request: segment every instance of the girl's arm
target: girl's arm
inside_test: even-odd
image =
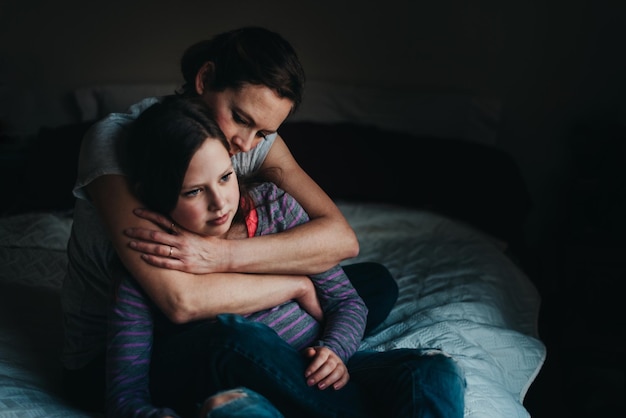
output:
[[[107,358],[106,365],[106,409],[108,417],[122,418],[127,417],[179,417],[174,411],[168,408],[158,408],[152,404],[149,388],[149,373],[153,336],[153,320],[148,300],[137,286],[129,278],[124,278],[118,289],[117,301],[111,303],[108,325]]]
[[[119,257],[124,265],[153,301],[173,323],[181,323],[202,318],[212,318],[221,313],[232,313],[245,314],[273,307],[290,300],[298,300],[302,298],[309,300],[312,287],[308,277],[295,275],[220,273],[201,275],[196,275],[180,271],[160,268],[150,265],[142,260],[139,253],[130,248],[123,231],[130,227],[150,228],[151,223],[132,214],[133,209],[141,206],[140,202],[131,193],[125,177],[118,175],[105,175],[94,180],[88,187],[88,191]]]
[[[364,334],[367,316],[367,307],[340,266],[336,266],[321,274],[310,276],[316,288],[325,319],[319,345],[331,348],[345,363],[356,352],[360,345]]]
[[[308,385],[316,385],[322,390],[328,387],[339,389],[349,381],[349,375],[345,363],[359,347],[365,330],[367,309],[365,305],[339,264],[325,272],[310,276],[324,312],[324,320],[321,329],[316,328],[315,336],[317,341],[313,347],[309,347],[302,353],[312,360],[305,370]],[[293,197],[268,183],[268,185],[257,188],[255,192],[257,202],[267,202],[257,209],[259,221],[257,233],[277,233],[307,223],[309,219],[308,215]],[[278,310],[274,314],[283,319],[285,315]],[[277,331],[283,338],[289,334]],[[271,319],[272,323],[278,324],[278,319]],[[294,317],[294,322],[304,323]],[[306,344],[312,344],[311,340]]]
[[[321,324],[321,332],[317,337],[317,345],[330,348],[345,362],[351,357],[358,348],[363,337],[367,318],[367,307],[340,265],[336,265],[326,271],[318,274],[310,275],[324,314],[324,320]],[[258,227],[257,234],[279,234],[310,222],[310,218],[302,206],[289,194],[270,183],[258,187],[254,192],[253,199],[263,204],[257,207],[258,221]]]

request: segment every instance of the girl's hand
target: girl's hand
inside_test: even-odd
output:
[[[307,380],[307,385],[312,386],[316,385],[321,390],[331,387],[337,391],[346,385],[350,378],[347,368],[341,359],[330,349],[326,347],[308,347],[303,352],[305,356],[312,359],[312,361],[305,371],[305,376]]]
[[[136,209],[134,212],[136,216],[151,221],[159,229],[131,228],[127,229],[123,232],[130,238],[129,247],[141,253],[142,259],[148,263],[157,267],[182,271],[193,274],[201,274],[218,272],[225,270],[220,261],[226,259],[223,240],[212,237],[205,237],[195,234],[175,225],[168,217],[146,209]]]

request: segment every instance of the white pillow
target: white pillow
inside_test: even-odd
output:
[[[147,97],[154,97],[173,94],[179,85],[175,83],[148,83],[144,84],[108,84],[78,89],[74,91],[74,95],[80,114],[81,121],[92,121],[103,117],[111,113],[118,112],[125,112],[133,104]]]
[[[306,85],[304,98],[301,108],[289,119],[295,121],[307,121],[329,123],[348,122],[375,126],[382,129],[421,136],[460,139],[492,145],[496,145],[497,131],[501,115],[501,101],[495,98],[458,94],[440,94],[419,92],[408,88],[364,86],[309,80]],[[112,112],[125,112],[129,106],[144,98],[173,94],[180,85],[172,82],[167,83],[107,84],[74,90],[74,96],[79,109],[82,121],[89,121],[101,118]]]

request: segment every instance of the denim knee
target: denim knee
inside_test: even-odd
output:
[[[463,381],[465,380],[464,374],[463,370],[454,358],[440,350],[430,350],[423,352],[420,358],[424,360],[428,363],[430,368],[435,369],[439,372],[444,372],[455,375]]]
[[[465,384],[464,372],[454,359],[437,349],[420,349],[400,348],[381,352],[369,351],[358,351],[349,361],[348,366],[353,381],[360,386],[368,398],[380,400],[371,408],[380,416],[403,417],[463,417],[464,408]]]
[[[414,377],[413,381],[418,384],[415,400],[428,398],[430,406],[434,410],[439,410],[433,415],[451,417],[463,417],[466,382],[464,372],[456,360],[448,355],[438,350],[428,350],[412,361],[409,367],[412,371]],[[428,412],[424,411],[424,416],[431,416]]]
[[[203,418],[284,418],[282,414],[264,397],[257,393],[244,387],[238,387],[238,388],[227,390],[214,395],[205,402],[205,405],[212,399],[222,395],[235,394],[233,398],[212,408],[203,409]]]

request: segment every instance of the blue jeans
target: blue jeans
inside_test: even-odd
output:
[[[184,416],[195,416],[199,404],[210,395],[224,390],[243,386],[264,396],[287,418],[325,417],[334,418],[395,417],[463,417],[464,379],[461,371],[452,359],[441,354],[429,355],[419,350],[400,349],[382,353],[370,351],[358,352],[348,363],[352,380],[341,390],[321,390],[306,385],[304,373],[309,361],[286,343],[272,330],[263,324],[251,322],[237,315],[220,315],[215,322],[204,321],[177,327],[164,334],[156,333],[151,366],[151,393],[156,403],[174,408]]]
[[[230,391],[238,392],[241,396],[219,406],[208,412],[206,416],[200,418],[284,418],[282,414],[264,397],[246,388],[237,388]],[[220,392],[221,395],[226,392]]]
[[[463,371],[455,360],[438,350],[430,349],[414,349],[402,348],[383,352],[367,351],[358,351],[352,356],[347,365],[351,376],[351,381],[359,387],[366,399],[375,401],[368,405],[377,417],[418,417],[423,418],[446,417],[464,417],[464,396],[466,384]]]
[[[399,290],[397,284],[385,266],[379,263],[369,262],[362,262],[344,266],[344,270],[368,308],[368,317],[365,331],[366,335],[384,321],[395,304],[397,300]],[[65,397],[71,402],[82,409],[97,412],[104,412],[105,376],[105,353],[103,344],[102,351],[93,361],[82,368],[77,370],[63,369],[63,388]]]

